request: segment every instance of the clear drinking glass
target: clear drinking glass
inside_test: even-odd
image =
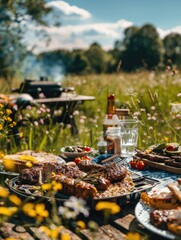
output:
[[[124,157],[133,157],[134,153],[135,153],[135,149],[137,145],[138,140],[138,136],[139,124],[138,120],[134,119],[127,119],[119,121],[120,134],[121,144],[121,156]]]

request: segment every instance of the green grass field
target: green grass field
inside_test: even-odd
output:
[[[150,145],[164,141],[181,143],[181,113],[172,113],[172,104],[181,102],[181,76],[179,72],[173,76],[172,72],[164,72],[160,73],[141,71],[143,72],[131,73],[123,73],[108,75],[71,76],[66,76],[63,81],[63,86],[68,87],[75,87],[76,94],[93,95],[96,99],[95,101],[87,102],[80,106],[75,113],[76,122],[79,129],[79,134],[75,136],[71,135],[70,130],[71,126],[64,127],[60,124],[46,126],[36,123],[21,129],[23,135],[20,147],[16,147],[12,139],[8,151],[13,152],[19,150],[27,149],[44,150],[58,154],[62,146],[82,144],[88,145],[96,148],[98,137],[102,129],[102,124],[106,111],[106,101],[108,93],[114,93],[116,98],[116,105],[118,108],[125,104],[130,109],[131,113],[131,117],[137,117],[140,121],[140,130],[138,148],[145,148]],[[34,114],[41,114],[34,111]],[[12,83],[17,86],[16,82]],[[2,91],[6,91],[5,87]]]

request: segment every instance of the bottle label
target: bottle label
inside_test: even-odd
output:
[[[106,133],[108,129],[108,128],[113,127],[117,127],[118,125],[119,124],[114,124],[106,125],[108,124],[103,124],[103,136],[106,141],[107,135],[107,133]]]
[[[114,154],[114,145],[113,141],[109,140],[107,142],[107,153],[110,154]]]

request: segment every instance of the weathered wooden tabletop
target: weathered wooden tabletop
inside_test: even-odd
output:
[[[67,229],[65,229],[65,232],[68,233],[72,240],[76,240],[80,239],[109,240],[117,240],[126,239],[127,233],[130,232],[136,232],[140,234],[140,236],[144,236],[144,239],[153,240],[161,240],[166,239],[147,230],[140,224],[139,224],[134,215],[134,210],[136,202],[127,204],[121,206],[121,212],[110,219],[109,223],[104,224],[102,216],[93,212],[91,214],[91,219],[99,224],[99,228],[97,232],[93,235],[88,228],[81,231],[81,235],[79,236]],[[9,223],[4,222],[0,229],[0,239],[4,239],[10,237],[21,240],[21,239],[25,240],[30,240],[34,239],[39,240],[49,240],[49,238],[40,232],[40,230],[36,227],[25,227],[22,225],[27,223],[17,224],[15,219],[15,222]]]

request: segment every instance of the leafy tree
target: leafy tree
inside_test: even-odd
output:
[[[180,67],[181,63],[181,35],[176,33],[172,33],[168,35],[163,39],[164,51],[165,49],[164,57],[164,61],[167,65],[168,61],[172,63],[171,64],[177,65],[177,67]]]
[[[41,24],[46,25],[45,21],[43,20],[43,16],[51,10],[45,6],[45,0],[0,0],[0,75],[4,77],[10,85],[11,80],[18,68],[27,52],[26,48],[23,42],[23,38],[28,24],[32,23],[37,24]]]
[[[101,73],[106,71],[106,67],[105,52],[98,43],[95,43],[91,44],[89,48],[85,53],[85,54],[89,61],[91,66],[92,71],[96,73]]]
[[[124,51],[123,49],[122,56],[122,68],[125,70],[130,71],[135,70],[139,68],[143,68],[152,69],[158,65],[160,63],[162,55],[162,43],[156,30],[155,27],[150,24],[147,24],[140,28],[134,26],[130,27],[125,30],[125,37],[123,41]]]
[[[82,50],[77,50],[73,51],[73,58],[71,66],[71,72],[75,74],[83,74],[89,72],[90,68],[90,64],[89,61]]]
[[[123,46],[122,41],[118,40],[116,41],[115,42],[114,47],[113,49],[109,51],[109,53],[111,56],[111,58],[107,64],[107,72],[118,72],[120,71],[122,55]]]

